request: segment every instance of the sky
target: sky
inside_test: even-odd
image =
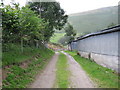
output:
[[[60,3],[61,7],[62,8],[63,8],[67,15],[68,14],[77,13],[86,11],[91,10],[92,10],[104,7],[114,6],[118,5],[119,0],[55,0],[58,1]],[[27,0],[13,0],[19,2],[21,6],[25,5],[26,1]],[[10,3],[11,0],[5,0],[5,3]]]
[[[68,14],[82,12],[90,10],[98,9],[99,8],[113,6],[118,5],[119,0],[56,0],[60,2],[61,6],[66,12]]]

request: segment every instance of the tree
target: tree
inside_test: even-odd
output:
[[[69,24],[71,23],[67,23],[67,25],[64,29],[66,34],[65,33],[64,37],[61,38],[58,42],[64,45],[67,45],[68,44],[75,39],[76,34],[75,30],[74,30],[72,25]]]
[[[21,10],[20,16],[20,20],[21,24],[20,22],[21,29],[21,33],[20,31],[21,37],[21,47],[23,43],[23,41],[30,43],[28,44],[30,44],[35,46],[38,41],[42,41],[43,38],[42,31],[44,27],[45,26],[41,24],[43,24],[42,19],[38,18],[36,14],[31,10],[27,7],[23,7]]]
[[[19,35],[20,30],[19,27],[20,29],[19,22],[19,9],[15,9],[13,8],[9,5],[10,6],[6,6],[6,7],[2,9],[2,22],[3,34],[2,38],[3,36],[3,42],[6,43],[13,42],[17,41],[20,36]]]
[[[27,7],[28,6],[21,8],[19,8],[19,5],[15,4],[14,3],[14,7],[9,6],[5,6],[2,10],[3,11],[2,16],[3,21],[2,19],[3,35],[3,44],[4,44],[3,46],[7,45],[9,43],[18,43],[20,44],[21,42],[21,50],[23,53],[23,46],[26,44],[32,46],[37,44],[38,46],[38,41],[40,44],[44,40],[44,36],[43,32],[46,28],[48,25],[49,24],[42,19],[38,17],[38,15],[34,14],[36,13]]]
[[[65,36],[74,36],[72,37],[76,36],[76,34],[75,30],[74,30],[72,25],[69,23],[67,23],[67,26],[65,28],[65,32],[66,32]]]
[[[61,30],[67,21],[68,16],[66,15],[65,14],[64,10],[62,9],[61,8],[59,3],[57,2],[29,2],[29,8],[30,6],[31,10],[35,11],[38,15],[41,15],[39,17],[43,18],[46,22],[50,22],[49,23],[45,32],[44,30],[45,33],[44,34],[45,37],[49,37],[45,40],[48,41],[53,34],[54,33],[54,29],[58,29]]]
[[[70,40],[70,36],[65,36],[61,38],[57,41],[64,46],[68,45],[68,44]]]

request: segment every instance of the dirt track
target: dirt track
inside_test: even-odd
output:
[[[68,88],[94,88],[95,86],[95,85],[91,80],[86,73],[81,67],[74,59],[73,57],[72,57],[68,54],[62,51],[62,53],[63,53],[67,56],[68,62],[68,70],[70,71],[70,75],[69,80],[70,84]],[[32,83],[30,87],[31,88],[55,88],[56,82],[55,83],[56,79],[56,65],[58,58],[59,54],[57,51],[46,67],[40,75],[36,77],[36,78],[35,82]]]
[[[37,77],[36,76],[36,81],[34,82],[33,83],[30,87],[31,88],[53,88],[55,83],[56,75],[56,61],[57,63],[59,53],[57,51],[46,67],[42,73]]]
[[[70,85],[68,86],[71,88],[94,88],[95,86],[93,82],[92,81],[81,67],[74,59],[73,57],[68,54],[64,52],[61,53],[63,53],[67,56],[68,60],[68,61],[69,68],[68,69],[71,73],[70,77],[69,78]]]

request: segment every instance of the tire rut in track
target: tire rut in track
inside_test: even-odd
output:
[[[69,88],[93,88],[97,86],[93,83],[93,82],[88,76],[86,73],[81,67],[74,59],[73,57],[66,53],[62,51],[62,53],[63,53],[67,56],[68,62],[68,69],[71,73],[70,78],[69,76],[69,81],[70,83]]]
[[[41,74],[40,72],[40,75],[36,77],[35,83],[34,81],[30,86],[30,88],[53,88],[55,83],[56,77],[56,65],[58,58],[59,54],[57,51],[55,54],[49,62],[47,66],[45,68]]]

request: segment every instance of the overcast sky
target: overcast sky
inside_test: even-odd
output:
[[[119,0],[55,0],[59,2],[60,2],[61,7],[64,9],[67,14],[78,13],[78,12],[82,12],[90,10],[92,10],[104,7],[113,6],[118,5]],[[21,5],[25,5],[26,1],[27,0],[15,0],[13,1],[18,1]],[[10,3],[11,0],[5,0],[6,2],[4,3]]]
[[[119,0],[56,0],[60,2],[61,6],[66,12],[68,14],[80,12],[82,12],[95,9],[105,7],[118,5]]]

